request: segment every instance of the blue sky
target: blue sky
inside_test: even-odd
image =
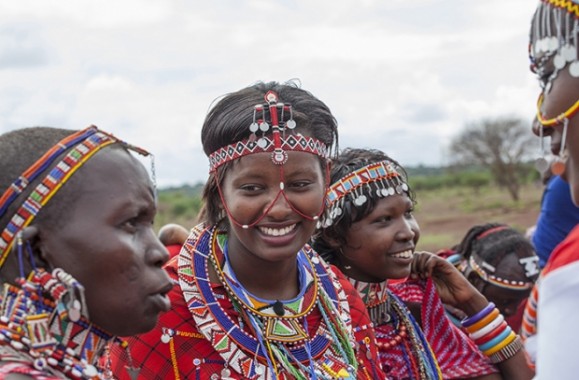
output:
[[[212,1],[136,0],[21,0],[0,2],[0,133],[27,126],[42,125],[79,129],[94,124],[155,153],[157,176],[160,187],[205,181],[208,165],[200,144],[200,126],[212,102],[222,95],[259,81],[300,79],[302,86],[327,103],[339,121],[341,147],[351,146],[380,148],[405,165],[441,165],[448,161],[448,143],[467,123],[486,118],[513,116],[531,120],[538,91],[536,80],[528,70],[527,43],[530,20],[537,2],[528,0],[487,0],[483,1],[439,0],[364,0],[339,2],[326,0],[216,0]]]

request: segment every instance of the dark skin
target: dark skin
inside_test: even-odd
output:
[[[158,316],[169,307],[165,294],[171,289],[172,284],[162,267],[168,258],[168,254],[158,239],[152,227],[153,220],[156,210],[152,186],[145,170],[140,163],[124,151],[104,148],[82,166],[66,185],[74,186],[81,195],[74,199],[74,204],[66,215],[66,222],[57,226],[37,220],[23,230],[23,238],[32,243],[36,264],[49,270],[60,267],[77,279],[84,286],[90,321],[114,335],[126,336],[146,332],[155,326]],[[19,275],[18,271],[10,272],[3,268],[5,277],[14,278]],[[26,376],[11,374],[6,379],[30,379]]]
[[[488,305],[488,300],[450,263],[446,260],[436,255],[426,252],[417,252],[412,263],[412,277],[421,279],[432,278],[442,302],[461,309],[467,315],[474,315]],[[523,350],[521,350],[512,357],[498,364],[501,373],[481,376],[474,379],[490,379],[527,380],[532,379],[534,375],[533,371],[527,366]]]

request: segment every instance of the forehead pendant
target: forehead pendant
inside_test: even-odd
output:
[[[268,91],[264,97],[266,104],[255,105],[253,120],[249,128],[252,133],[250,140],[256,139],[255,133],[259,130],[264,134],[270,129],[270,125],[267,123],[265,115],[266,107],[269,112],[272,134],[273,146],[273,150],[271,154],[271,159],[274,164],[278,165],[282,165],[286,163],[288,158],[288,154],[282,147],[286,129],[293,130],[296,126],[292,113],[292,109],[290,105],[286,105],[280,102],[277,94],[273,91]],[[266,145],[266,139],[263,137],[256,140],[256,144],[259,146]],[[284,112],[289,111],[289,119],[284,122]],[[262,119],[257,121],[257,114],[262,113]]]

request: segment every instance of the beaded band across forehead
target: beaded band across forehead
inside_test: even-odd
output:
[[[16,210],[0,235],[0,268],[10,252],[16,236],[23,228],[29,225],[39,212],[74,173],[90,158],[97,152],[106,146],[116,143],[121,143],[127,148],[145,156],[151,155],[146,151],[125,143],[108,133],[101,131],[95,125],[75,133],[62,140],[47,152],[21,175],[0,197],[0,218],[2,218],[9,208],[31,182],[45,174],[44,178],[40,181]],[[57,164],[53,165],[60,156],[68,151]],[[52,166],[46,174],[45,171]]]
[[[478,274],[484,281],[499,287],[512,290],[519,290],[519,291],[532,289],[534,285],[534,281],[523,281],[511,280],[499,277],[493,274],[496,270],[496,268],[482,259],[477,255],[474,252],[469,259],[468,264],[472,270]],[[538,263],[538,257],[534,256],[519,260],[521,265],[525,268],[525,275],[529,278],[535,277],[539,274]]]
[[[342,214],[345,201],[349,199],[355,206],[362,206],[367,200],[365,193],[382,198],[392,195],[407,193],[409,189],[406,179],[395,167],[390,161],[381,161],[380,162],[369,164],[343,177],[328,188],[326,199],[326,208],[323,216],[320,221],[321,228],[330,227],[338,217]]]
[[[268,91],[265,95],[266,104],[257,104],[253,110],[253,120],[249,127],[250,134],[249,138],[237,142],[223,147],[210,154],[209,158],[210,164],[210,173],[215,172],[217,168],[226,163],[250,154],[268,152],[272,152],[272,163],[282,165],[288,160],[287,151],[297,151],[315,154],[324,158],[328,158],[328,149],[324,143],[313,137],[308,137],[293,132],[296,127],[296,123],[293,118],[291,105],[279,102],[278,95],[273,91]],[[269,111],[269,123],[266,119],[266,110]],[[263,136],[257,137],[256,132],[261,132]],[[289,114],[289,118],[285,120],[285,113]],[[271,130],[271,136],[264,135]]]

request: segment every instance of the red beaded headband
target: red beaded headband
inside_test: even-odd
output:
[[[330,227],[335,220],[342,214],[345,200],[348,195],[355,206],[361,206],[367,201],[367,197],[363,192],[365,187],[367,193],[374,195],[374,191],[376,196],[382,198],[396,194],[402,194],[409,191],[409,188],[405,178],[390,161],[379,161],[365,166],[344,176],[329,187],[326,198],[326,209],[320,224],[322,228]],[[369,186],[374,183],[374,189]]]
[[[147,151],[125,143],[108,133],[101,131],[95,126],[90,127],[66,137],[47,152],[24,172],[0,197],[0,218],[4,215],[10,206],[26,188],[29,184],[45,172],[64,152],[69,151],[57,164],[53,166],[15,211],[12,217],[0,234],[0,267],[3,265],[14,243],[15,238],[22,229],[29,225],[41,209],[56,193],[69,178],[90,158],[101,149],[113,143],[122,143],[129,149],[146,156],[150,155]]]
[[[298,133],[286,133],[287,130],[293,131],[297,125],[293,119],[291,105],[284,104],[278,101],[278,95],[272,91],[268,91],[265,96],[266,104],[259,104],[254,107],[253,121],[249,127],[251,134],[248,138],[220,148],[209,155],[210,167],[210,173],[215,172],[217,168],[226,163],[250,154],[266,152],[271,152],[273,164],[282,165],[287,161],[287,151],[297,151],[315,154],[324,158],[328,158],[328,150],[325,144],[316,138],[304,136]],[[265,119],[265,109],[269,110],[271,127]],[[284,122],[284,112],[289,112],[289,119]],[[264,136],[271,128],[272,132],[271,136]],[[264,134],[260,137],[255,136],[258,131]],[[262,119],[257,118],[258,113],[262,113]]]

